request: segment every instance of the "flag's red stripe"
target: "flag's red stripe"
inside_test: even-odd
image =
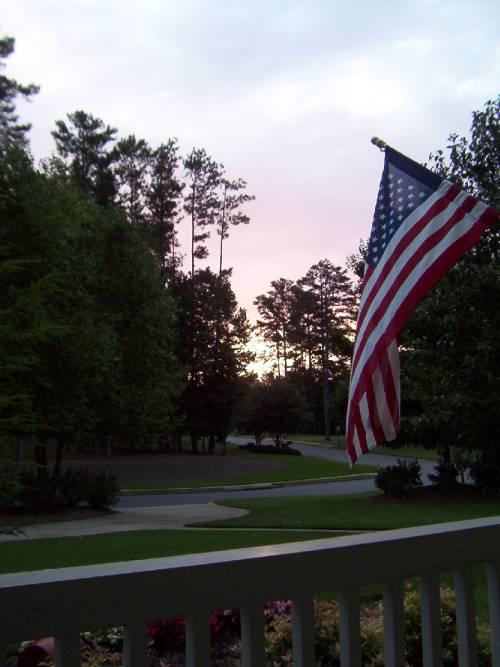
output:
[[[382,258],[383,266],[375,282],[371,287],[368,297],[363,303],[360,311],[358,315],[358,331],[373,300],[379,291],[382,285],[399,258],[413,241],[432,220],[444,211],[456,197],[460,190],[455,184],[439,199],[432,206],[422,217],[419,221],[412,226],[402,238],[385,262]]]
[[[372,353],[367,361],[351,394],[351,400],[355,406],[359,402],[361,393],[365,384],[369,379],[378,364],[383,352],[394,336],[393,328],[399,330],[406,321],[409,315],[415,308],[423,297],[439,279],[482,235],[488,224],[480,218],[468,232],[449,246],[421,276],[418,281],[412,288],[395,313],[393,319],[395,325],[383,333],[375,345]]]
[[[388,348],[382,357],[380,363],[380,369],[382,377],[386,399],[389,409],[391,415],[393,428],[397,433],[399,422],[399,402],[393,376],[392,369],[390,362]],[[397,350],[395,354],[399,354]]]
[[[369,449],[367,444],[366,435],[361,415],[359,404],[356,405],[355,420],[355,424],[359,442],[359,445],[363,453],[368,453]]]
[[[385,441],[385,435],[382,426],[380,416],[378,412],[375,395],[375,392],[372,380],[370,380],[366,386],[366,397],[368,406],[369,420],[376,442]]]
[[[401,269],[396,279],[387,291],[374,313],[373,313],[367,326],[363,333],[361,340],[356,342],[354,356],[352,364],[352,372],[354,373],[361,358],[366,344],[371,334],[378,325],[383,316],[391,309],[391,303],[397,295],[402,284],[417,265],[434,247],[440,243],[450,230],[464,218],[466,214],[472,210],[476,202],[473,198],[467,198],[461,206],[455,210],[447,222],[425,239],[416,252],[410,257],[405,265]],[[395,337],[401,325],[397,326],[393,318],[391,324],[392,337]]]

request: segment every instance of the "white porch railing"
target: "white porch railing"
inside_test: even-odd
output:
[[[360,667],[359,586],[369,583],[382,583],[384,588],[384,646],[386,667],[404,667],[403,581],[407,577],[420,575],[423,612],[422,635],[425,667],[440,665],[440,629],[439,572],[445,569],[455,569],[459,667],[474,667],[476,661],[475,616],[471,577],[471,565],[487,563],[493,660],[493,667],[500,667],[500,517],[482,519],[307,542],[158,559],[33,572],[0,576],[0,639],[4,648],[10,642],[45,636],[56,636],[56,667],[76,667],[80,665],[79,632],[114,626],[125,626],[124,667],[144,667],[147,663],[146,624],[158,618],[184,615],[186,619],[186,666],[203,667],[210,665],[209,613],[215,609],[240,608],[242,629],[242,666],[247,667],[265,666],[263,604],[269,600],[293,599],[294,667],[311,667],[314,663],[313,624],[313,594],[325,591],[340,590],[341,620],[341,663],[343,667]]]

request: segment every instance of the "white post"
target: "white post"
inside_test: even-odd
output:
[[[404,641],[405,637],[404,616],[404,589],[402,580],[397,580],[384,584],[383,594],[384,634],[384,661],[385,667],[405,667],[405,660]]]
[[[500,563],[496,562],[487,564],[488,578],[489,608],[490,612],[491,638],[492,660],[492,667],[500,667]]]
[[[293,599],[292,604],[293,644],[293,663],[294,667],[314,667],[315,663],[314,622],[314,597],[312,594]]]
[[[210,654],[210,628],[209,619],[207,614],[200,614],[186,617],[186,667],[210,667],[211,663]]]
[[[147,625],[124,626],[123,662],[123,667],[147,667],[148,661],[148,650]]]
[[[241,653],[242,651],[241,663],[242,667],[265,667],[264,621],[264,616],[262,606],[250,606],[241,608]]]
[[[476,628],[475,610],[472,575],[471,568],[465,568],[455,572],[456,611],[458,644],[458,658],[460,667],[477,667],[477,651]]]
[[[360,617],[360,600],[359,589],[345,589],[340,591],[340,653],[341,667],[361,667]]]
[[[80,637],[78,633],[74,633],[55,637],[55,667],[80,667]]]
[[[423,663],[424,667],[441,667],[442,663],[442,657],[441,653],[442,647],[441,618],[440,589],[440,579],[439,572],[430,572],[421,576],[421,601],[422,635]]]

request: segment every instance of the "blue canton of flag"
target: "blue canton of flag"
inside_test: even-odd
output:
[[[367,264],[373,267],[377,264],[385,249],[397,230],[412,211],[427,200],[442,181],[439,177],[422,179],[422,172],[419,180],[415,174],[410,174],[402,170],[396,157],[395,161],[386,161],[380,185],[368,248]],[[427,172],[433,177],[433,173]]]

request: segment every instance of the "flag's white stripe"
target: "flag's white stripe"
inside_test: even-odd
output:
[[[470,230],[477,221],[484,210],[484,206],[478,203],[471,212],[453,226],[438,244],[426,252],[403,283],[398,288],[391,303],[386,306],[385,313],[375,330],[371,333],[364,346],[370,345],[369,341],[373,340],[375,331],[385,331],[387,321],[392,319],[392,314],[406,297],[409,289],[403,291],[402,286],[408,286],[411,280],[413,285],[431,264],[444,252],[447,246],[453,243]],[[357,337],[357,343],[362,344],[362,334],[368,325],[374,311],[380,304],[386,293],[398,279],[406,263],[407,259],[420,254],[419,248],[412,244],[409,258],[406,257],[407,252],[397,261],[380,290],[363,321],[363,325]],[[360,362],[361,357],[352,371],[352,377],[356,377],[356,369]],[[425,238],[420,239],[423,244],[429,234],[425,234]],[[431,234],[435,230],[430,229]],[[432,227],[429,225],[426,230]],[[356,357],[357,349],[354,354]],[[370,352],[373,346],[369,348]]]
[[[384,298],[386,293],[398,279],[402,269],[418,252],[419,247],[433,234],[446,224],[453,215],[459,205],[464,202],[458,198],[451,204],[440,214],[434,217],[421,231],[398,258],[392,268],[379,288],[365,315],[357,333],[357,340],[361,341],[364,333],[374,313]],[[382,258],[377,265],[376,269],[379,269],[378,274],[391,259],[396,246],[403,237],[407,235],[409,229],[405,229],[404,233],[396,234],[391,241],[393,241],[397,238],[396,243],[389,245],[384,255],[387,259]],[[374,277],[375,271],[370,278]],[[360,306],[360,313],[362,309]]]
[[[351,393],[354,392],[364,365],[370,357],[377,342],[391,323],[395,313],[422,276],[431,265],[441,256],[445,253],[447,248],[464,235],[473,227],[479,216],[475,212],[478,205],[475,206],[472,212],[451,228],[443,239],[423,256],[399,288],[376,328],[372,331],[365,344],[359,361],[353,370],[351,386]]]
[[[385,437],[386,441],[390,441],[395,439],[396,435],[391,412],[387,400],[387,395],[385,389],[381,372],[378,367],[373,374],[373,384],[375,400],[375,405],[377,412]]]
[[[423,203],[414,210],[403,222],[397,230],[384,251],[383,256],[379,261],[373,271],[363,288],[363,292],[360,301],[360,311],[362,310],[364,303],[368,300],[375,285],[383,269],[386,262],[383,257],[390,258],[399,243],[428,212],[439,200],[446,196],[453,184],[448,181],[444,180],[436,191]]]
[[[367,398],[365,393],[362,398],[359,404],[360,412],[362,423],[364,427],[366,438],[368,448],[371,449],[376,446],[376,439],[372,428],[370,416],[370,412],[368,403]]]

